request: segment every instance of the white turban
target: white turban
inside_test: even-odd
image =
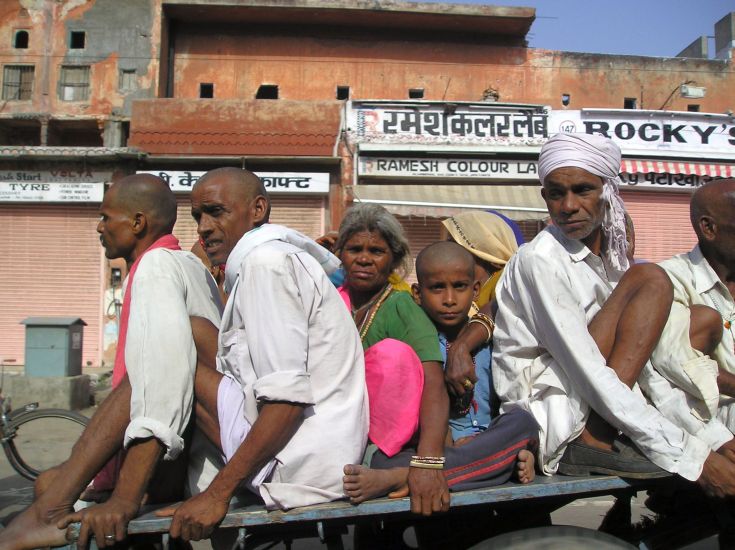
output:
[[[551,172],[562,167],[577,167],[602,178],[604,183],[602,197],[606,202],[602,226],[607,258],[612,266],[621,271],[627,270],[629,263],[627,255],[627,248],[625,216],[625,206],[619,194],[621,155],[619,147],[610,139],[602,136],[579,133],[559,133],[550,138],[541,149],[538,166],[539,178],[542,184]]]

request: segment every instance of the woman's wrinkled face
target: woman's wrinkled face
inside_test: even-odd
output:
[[[389,276],[394,268],[394,256],[387,242],[379,231],[361,231],[352,235],[345,243],[341,251],[340,256],[346,275],[347,285],[352,289],[359,292],[376,292],[386,285]]]

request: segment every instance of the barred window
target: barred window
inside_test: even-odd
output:
[[[31,100],[33,87],[34,73],[34,66],[24,65],[5,65],[3,72],[3,81],[2,100]]]
[[[84,101],[89,98],[90,78],[90,66],[62,66],[61,68],[58,91],[59,98],[64,101]]]
[[[124,92],[135,91],[137,87],[137,77],[135,69],[121,69],[119,75],[119,91]]]

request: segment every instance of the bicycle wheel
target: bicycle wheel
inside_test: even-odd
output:
[[[22,476],[30,480],[35,480],[39,473],[61,463],[69,457],[73,446],[89,421],[87,417],[75,412],[59,409],[38,409],[22,413],[12,419],[11,424],[16,430],[15,436],[3,445],[7,458],[14,469]]]

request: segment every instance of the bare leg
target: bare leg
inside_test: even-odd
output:
[[[48,486],[39,488],[42,492],[31,506],[15,518],[6,529],[0,532],[0,549],[4,550],[62,545],[66,543],[65,530],[56,529],[56,522],[70,512],[73,504],[90,481],[122,445],[125,430],[129,422],[131,388],[127,378],[105,399],[73,448],[69,459],[56,468],[56,475],[47,476]]]
[[[602,354],[607,360],[607,365],[615,371],[621,381],[630,387],[634,385],[659,340],[669,314],[673,297],[672,285],[664,270],[653,264],[637,264],[627,272],[602,308],[590,323],[588,328]],[[586,445],[610,450],[617,431],[592,410],[580,440]]]
[[[691,346],[706,355],[710,355],[719,344],[722,338],[723,330],[723,325],[722,318],[716,310],[707,306],[701,305],[692,305],[690,308],[690,327],[689,334]]]
[[[56,528],[57,521],[69,513],[73,504],[91,480],[121,447],[125,431],[129,423],[131,391],[129,380],[126,376],[121,383],[103,402],[78,441],[73,447],[71,458],[42,478],[37,485],[38,498],[30,507],[14,519],[8,527],[0,533],[0,550],[30,548],[66,544],[65,531]],[[208,321],[193,317],[191,321],[193,334],[197,349],[199,363],[210,368],[202,369],[221,377],[214,369],[217,341],[217,329]],[[216,420],[216,384],[214,398],[214,417]]]

